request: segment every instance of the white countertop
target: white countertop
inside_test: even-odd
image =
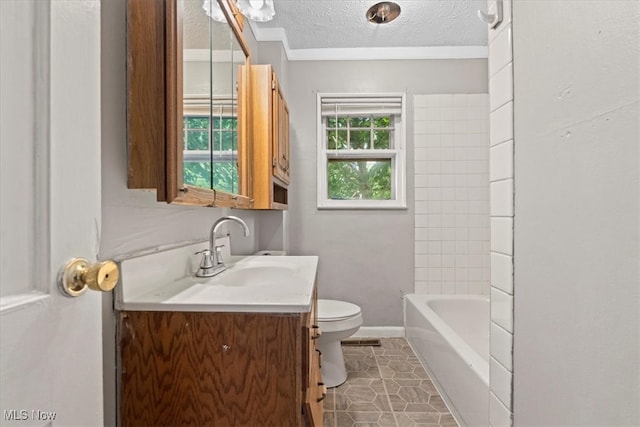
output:
[[[192,255],[204,245],[199,244],[175,250],[152,254],[121,262],[122,279],[116,297],[116,309],[130,311],[163,311],[297,313],[310,311],[315,284],[318,256],[260,256],[228,257],[227,271],[211,278],[200,278],[195,276],[200,257]]]

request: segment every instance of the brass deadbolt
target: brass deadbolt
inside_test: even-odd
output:
[[[68,262],[58,276],[58,284],[63,293],[67,296],[74,297],[82,295],[87,289],[91,289],[95,291],[108,292],[112,290],[116,285],[119,279],[119,272],[117,264],[112,261],[106,261],[97,263],[92,265],[89,261],[83,258],[74,258]]]

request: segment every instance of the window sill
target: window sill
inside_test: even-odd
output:
[[[351,201],[343,203],[337,203],[334,201],[332,202],[326,202],[321,204],[317,204],[317,209],[320,210],[407,210],[408,208],[406,204],[402,203],[390,203],[386,204],[376,203],[355,203]]]

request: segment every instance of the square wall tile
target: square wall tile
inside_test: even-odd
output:
[[[424,188],[428,187],[428,176],[423,174],[416,174],[414,180],[414,184],[416,188]]]
[[[496,110],[491,112],[490,116],[490,145],[493,146],[508,140],[512,140],[514,131],[513,122],[513,102],[510,101],[505,104]]]
[[[416,146],[414,149],[414,161],[425,161],[429,160],[427,155],[428,151],[428,150],[427,146],[421,147]]]
[[[491,267],[491,285],[509,294],[513,294],[513,258],[510,256],[497,253],[491,253],[490,257]]]
[[[512,373],[508,371],[498,362],[493,358],[490,359],[490,377],[491,391],[500,401],[506,408],[510,409],[512,405],[511,403],[512,399],[512,381],[513,377]]]
[[[414,235],[415,233],[415,241],[424,241],[428,240],[428,235],[427,228],[415,228]]]
[[[513,255],[513,218],[491,218],[491,251],[501,253],[507,255]]]
[[[492,321],[490,329],[490,343],[491,357],[495,358],[501,365],[505,367],[508,371],[513,372],[512,361],[513,357],[512,353],[513,349],[513,335],[506,331]]]
[[[498,32],[498,34],[489,45],[489,56],[488,60],[489,64],[489,76],[493,76],[501,69],[510,62],[512,61],[512,45],[511,24],[507,24],[504,28]]]
[[[429,136],[424,134],[420,135],[416,134],[414,136],[414,148],[417,148],[426,147],[428,143]]]
[[[490,295],[491,299],[490,303],[491,307],[491,321],[501,327],[509,333],[513,333],[513,297],[493,287],[492,286]]]
[[[439,98],[440,102],[440,106],[445,107],[453,107],[454,105],[454,96],[451,94],[442,94],[438,95],[431,95]]]
[[[466,94],[454,94],[453,97],[453,103],[454,107],[466,107],[467,105],[468,99],[468,95]]]
[[[490,393],[490,427],[512,427],[512,414],[508,408],[498,399],[494,393]]]
[[[428,287],[428,282],[424,281],[420,281],[416,280],[415,283],[414,288],[414,292],[420,294],[424,294],[428,293],[429,288]]]
[[[491,198],[490,196],[491,216],[494,217],[512,217],[514,209],[513,181],[512,179],[502,180],[502,181],[493,182],[490,184]]]
[[[511,63],[501,69],[495,76],[491,77],[489,81],[490,95],[490,111],[493,112],[504,105],[508,102],[513,100],[513,64]]]
[[[442,288],[443,290],[442,283],[440,282],[429,282],[426,293],[429,294],[433,294],[438,295],[442,294]]]
[[[490,180],[491,182],[503,179],[513,178],[513,141],[511,140],[497,145],[490,148]]]

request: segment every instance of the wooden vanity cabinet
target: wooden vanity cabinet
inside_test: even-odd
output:
[[[302,370],[308,377],[302,381],[308,386],[305,391],[304,418],[304,425],[309,426],[323,426],[323,401],[327,394],[327,389],[323,382],[321,374],[321,353],[317,345],[317,340],[321,333],[318,326],[317,315],[317,296],[316,294],[311,312],[307,314],[305,325],[308,336],[306,342],[308,347],[303,351],[304,359],[306,363]]]
[[[268,65],[251,65],[249,73],[250,85],[250,124],[249,129],[253,153],[253,163],[252,172],[254,209],[286,209],[288,204],[288,194],[290,158],[289,146],[290,146],[289,110],[277,78],[272,66]]]
[[[315,309],[316,297],[311,313],[244,313],[125,311],[119,313],[118,324],[119,358],[119,414],[121,426],[322,426],[322,409],[323,389],[316,346]]]

